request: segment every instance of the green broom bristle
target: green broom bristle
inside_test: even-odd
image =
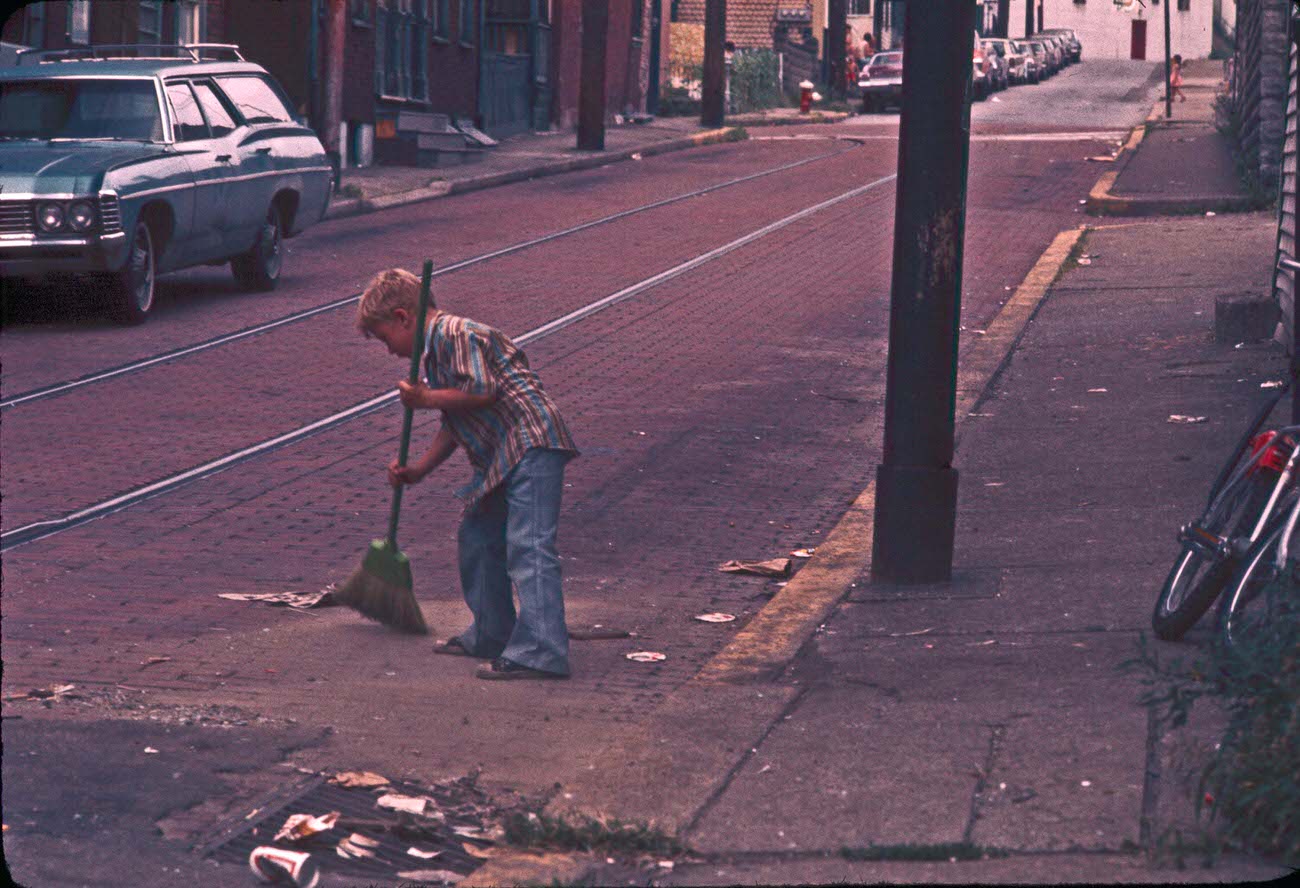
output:
[[[404,632],[416,634],[428,634],[428,629],[413,593],[409,562],[403,554],[391,547],[383,540],[375,540],[371,545],[361,565],[344,584],[335,591],[334,596],[339,603],[354,609],[364,616]]]

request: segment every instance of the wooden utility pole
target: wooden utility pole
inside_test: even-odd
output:
[[[336,182],[344,159],[339,137],[343,118],[343,88],[345,48],[347,29],[347,0],[328,0],[324,58],[325,64],[325,83],[321,125],[324,147],[334,166]]]
[[[607,0],[582,0],[581,71],[577,146],[579,150],[603,151],[605,147],[606,63],[606,47],[609,13]]]
[[[726,9],[725,0],[706,0],[705,18],[703,73],[701,113],[701,125],[708,127],[722,127],[725,115],[725,75]]]
[[[969,89],[976,4],[968,0],[929,0],[905,4],[904,67],[893,255],[883,459],[877,471],[875,517],[871,574],[876,581],[899,583],[941,583],[951,578],[958,472],[953,468],[957,361],[969,140]]]

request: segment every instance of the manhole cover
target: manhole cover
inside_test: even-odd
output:
[[[223,862],[247,866],[251,852],[260,845],[310,852],[323,875],[398,880],[401,873],[446,871],[464,877],[482,865],[498,837],[490,799],[468,778],[427,786],[398,781],[374,788],[343,787],[321,776],[311,776],[266,798],[245,817],[223,824],[213,839],[197,849],[201,855]],[[338,811],[339,818],[331,829],[294,841],[274,838],[292,814],[324,815]],[[386,796],[389,805],[418,809],[418,802],[403,801],[425,799],[423,812],[380,807],[379,801]],[[355,834],[364,838],[349,842]],[[362,856],[352,856],[358,847]]]

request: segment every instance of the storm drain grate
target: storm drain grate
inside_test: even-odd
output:
[[[482,865],[486,859],[467,852],[467,846],[485,855],[499,834],[492,834],[493,810],[488,797],[468,778],[427,786],[397,781],[375,788],[344,787],[314,775],[270,796],[243,818],[223,825],[213,839],[197,848],[199,854],[219,861],[247,866],[252,850],[263,845],[311,853],[323,876],[330,874],[361,878],[400,878],[399,873],[443,870],[464,877]],[[273,840],[291,814],[324,815],[330,812],[340,813],[334,828],[294,842]],[[378,799],[387,793],[428,799],[423,815],[380,808]],[[373,853],[373,857],[344,857],[337,851],[340,842],[357,833],[372,841],[359,843]],[[413,847],[427,856],[410,854]]]

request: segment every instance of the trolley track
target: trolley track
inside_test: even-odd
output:
[[[301,425],[293,430],[253,444],[58,517],[31,522],[0,534],[0,552],[62,532],[180,488],[190,483],[226,470],[383,408],[396,401],[396,392],[389,391],[366,399],[345,409]],[[527,345],[564,330],[595,314],[652,289],[809,217],[875,190],[893,181],[897,174],[890,174],[795,212],[695,257],[553,319],[515,338],[520,345]]]
[[[90,385],[134,373],[222,347],[353,305],[360,299],[360,292],[346,297],[195,343],[87,373],[71,379],[36,387],[0,400],[0,411],[60,396]],[[634,207],[461,260],[434,270],[434,277],[440,277],[651,211],[842,155],[862,146],[851,141],[847,147],[795,161]]]

